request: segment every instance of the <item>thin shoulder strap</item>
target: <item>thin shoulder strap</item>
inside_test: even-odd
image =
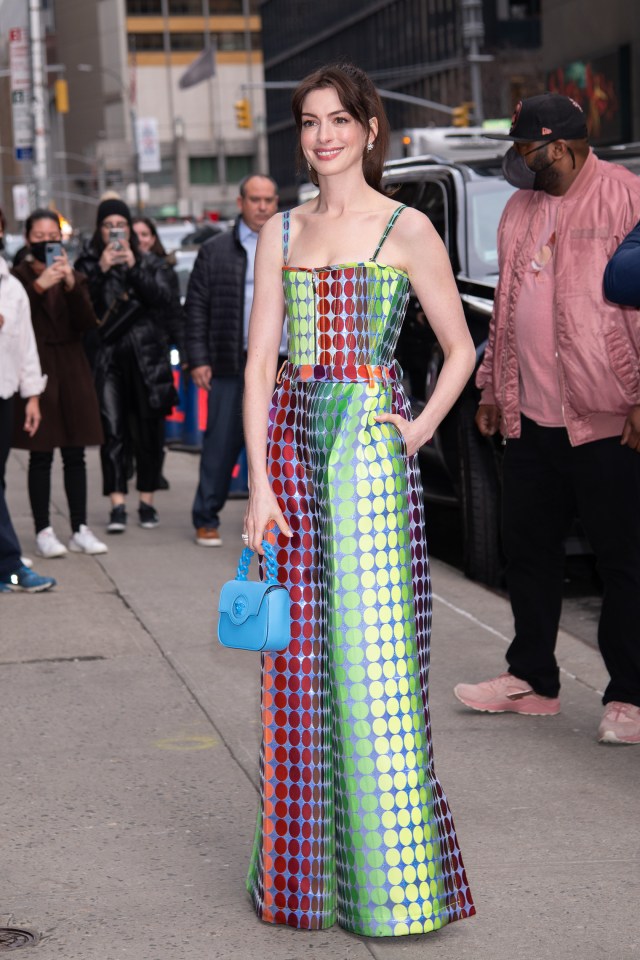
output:
[[[399,205],[393,212],[382,235],[371,260],[375,262],[381,249],[394,225],[400,213],[405,209],[406,205]]]
[[[290,211],[288,210],[283,213],[282,222],[282,240],[283,260],[285,267],[288,263],[289,249],[290,225]]]

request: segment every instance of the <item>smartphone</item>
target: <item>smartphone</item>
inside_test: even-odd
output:
[[[47,242],[45,248],[46,266],[48,267],[52,266],[56,258],[62,256],[62,244],[59,242]]]
[[[126,238],[126,230],[123,228],[115,228],[109,230],[109,241],[115,250],[123,250],[123,242]]]

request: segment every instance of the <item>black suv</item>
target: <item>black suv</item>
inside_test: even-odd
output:
[[[430,156],[391,161],[386,165],[385,186],[396,188],[392,198],[422,211],[429,217],[447,247],[470,331],[476,348],[477,367],[483,359],[498,273],[497,254],[497,228],[504,206],[514,190],[502,177],[499,157],[468,162],[448,161]],[[500,585],[503,565],[500,544],[500,441],[483,439],[473,422],[480,395],[471,377],[463,393],[430,442],[421,449],[420,456],[426,500],[455,504],[461,508],[464,543],[464,572],[469,577],[492,586]],[[415,297],[411,297],[397,352],[415,415],[419,414],[432,393],[443,362],[439,345]],[[624,164],[635,172],[640,172],[640,144],[597,149],[599,157]]]

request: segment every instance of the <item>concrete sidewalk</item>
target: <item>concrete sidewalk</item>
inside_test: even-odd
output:
[[[484,679],[501,671],[512,622],[507,603],[439,562],[433,563],[434,619],[431,699],[437,769],[451,803],[479,915],[428,936],[376,941],[356,938],[337,928],[311,934],[262,924],[256,919],[243,888],[258,803],[258,657],[221,650],[214,638],[218,589],[234,573],[240,546],[243,501],[231,501],[224,512],[224,548],[206,551],[193,545],[189,514],[199,463],[189,454],[168,453],[165,470],[172,489],[157,496],[161,525],[150,532],[136,527],[136,496],[130,496],[130,528],[124,536],[108,538],[109,554],[96,558],[75,555],[35,564],[58,578],[58,588],[49,594],[0,596],[1,824],[0,926],[24,926],[43,935],[31,955],[47,960],[244,960],[258,956],[267,960],[424,960],[636,960],[640,955],[640,885],[639,748],[598,746],[595,739],[605,675],[597,651],[565,634],[558,645],[563,666],[562,714],[556,718],[474,715],[452,698],[456,681]],[[34,556],[33,533],[26,495],[26,455],[12,453],[8,473],[8,499],[25,554]],[[108,511],[100,491],[98,457],[90,450],[90,526],[101,536]],[[68,536],[60,463],[55,464],[53,525],[62,540]]]

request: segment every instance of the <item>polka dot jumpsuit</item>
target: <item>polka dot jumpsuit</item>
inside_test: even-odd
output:
[[[475,913],[448,803],[434,771],[427,695],[431,609],[429,569],[424,530],[423,495],[416,457],[407,458],[401,434],[392,424],[375,422],[375,416],[386,411],[411,417],[393,357],[411,286],[405,272],[376,262],[383,244],[403,206],[395,209],[371,261],[312,268],[287,266],[290,214],[283,214],[284,285],[289,332],[289,356],[270,409],[268,468],[271,484],[294,535],[291,540],[274,531],[281,580],[291,592],[292,640],[284,652],[263,655],[262,692],[261,802],[247,887],[263,921],[313,930],[336,923],[357,934],[380,937],[428,932]]]

